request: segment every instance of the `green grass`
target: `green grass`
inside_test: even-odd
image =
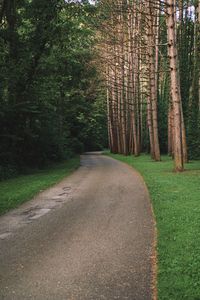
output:
[[[162,162],[158,163],[152,161],[149,156],[143,155],[137,158],[131,157],[126,157],[119,155],[110,155],[114,158],[127,163],[132,166],[141,173],[148,187],[151,197],[157,224],[158,234],[158,242],[157,246],[158,254],[158,292],[159,300],[200,300],[200,161],[194,161],[186,165],[186,171],[180,174],[172,173],[173,165],[171,160],[166,156],[162,158]]]
[[[34,172],[34,174],[20,176],[16,178],[7,180],[0,182],[0,214],[2,214],[13,208],[17,207],[24,202],[31,199],[35,195],[39,192],[57,183],[62,179],[70,174],[79,166],[80,162],[79,157],[75,157],[63,163],[56,164],[52,166],[47,169],[40,171]]]

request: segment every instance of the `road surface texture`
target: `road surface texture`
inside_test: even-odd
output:
[[[111,158],[100,155],[91,154],[82,156],[81,167],[73,174],[54,187],[42,192],[32,200],[0,218],[0,299],[25,300],[31,299],[40,300],[106,300],[118,299],[139,300],[152,299],[152,261],[154,237],[154,225],[148,193],[140,176],[129,167]]]

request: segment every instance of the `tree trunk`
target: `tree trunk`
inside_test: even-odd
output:
[[[157,27],[156,29],[155,17],[152,15],[156,14],[152,8],[152,4],[149,0],[148,7],[148,14],[149,12],[148,20],[149,18],[148,25],[148,39],[149,69],[150,91],[150,97],[152,112],[152,120],[153,132],[154,154],[154,158],[157,162],[161,160],[160,154],[160,150],[158,134],[157,104],[157,83],[156,64],[158,64],[158,61],[156,61],[156,53],[154,50],[153,45],[155,45],[156,39],[156,35],[158,35],[154,33],[159,29]]]
[[[168,50],[170,66],[171,91],[173,109],[174,117],[174,161],[175,165],[174,168],[176,172],[180,172],[184,170],[183,155],[182,127],[184,121],[181,116],[182,108],[181,96],[180,91],[180,82],[178,74],[178,60],[176,43],[175,28],[176,24],[175,17],[175,9],[173,0],[165,0],[167,8],[166,21],[167,28],[168,44]]]

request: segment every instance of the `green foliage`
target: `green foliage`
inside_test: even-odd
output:
[[[199,254],[200,248],[199,222],[200,204],[199,198],[200,188],[200,161],[194,161],[186,165],[186,170],[183,174],[171,173],[172,162],[167,156],[163,156],[161,163],[153,162],[149,156],[142,155],[140,158],[128,157],[124,157],[120,155],[111,155],[115,158],[127,163],[132,166],[142,174],[149,189],[157,224],[158,234],[158,242],[157,246],[158,254],[158,296],[159,300],[200,299],[200,280],[199,276],[200,262],[200,258]]]
[[[161,153],[166,154],[167,152],[168,146],[167,148],[168,138],[167,134],[168,130],[168,115],[169,95],[169,81],[168,74],[164,76],[161,84],[160,92],[158,95],[158,122],[160,146]]]
[[[184,20],[180,25],[178,29],[178,49],[180,69],[181,94],[183,106],[183,110],[186,127],[188,147],[189,157],[191,159],[200,159],[200,136],[199,132],[200,128],[199,87],[199,75],[200,65],[199,61],[200,57],[199,52],[199,48],[198,29],[195,27],[198,26],[190,16],[186,12]],[[193,3],[197,6],[197,2]]]
[[[18,206],[22,203],[30,199],[35,195],[42,190],[47,188],[55,184],[65,177],[67,176],[79,166],[80,160],[78,156],[66,162],[61,163],[52,165],[47,169],[41,170],[37,170],[33,173],[29,174],[25,176],[19,176],[14,179],[10,179],[2,182],[0,182],[0,214],[4,213],[9,210]]]
[[[99,94],[98,74],[92,63],[93,58],[94,32],[90,27],[89,22],[95,15],[95,8],[87,3],[84,5],[58,0],[9,1],[5,1],[7,8],[4,12],[2,25],[0,29],[0,110],[1,114],[0,123],[0,178],[8,178],[16,172],[20,172],[26,167],[42,166],[52,161],[57,161],[68,158],[74,153],[80,153],[91,146],[93,150],[100,143],[103,147],[106,142],[105,127],[98,122],[105,122],[105,113],[104,104],[98,104],[104,101],[103,92]],[[104,136],[99,142],[99,136]]]

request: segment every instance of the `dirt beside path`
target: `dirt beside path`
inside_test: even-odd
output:
[[[116,299],[141,300],[152,299],[151,285],[152,281],[152,261],[154,237],[154,224],[148,194],[140,177],[126,165],[107,157],[93,154],[82,155],[81,167],[72,175],[54,187],[43,192],[27,203],[0,218],[0,299],[11,300],[97,300],[104,299],[109,300]]]

